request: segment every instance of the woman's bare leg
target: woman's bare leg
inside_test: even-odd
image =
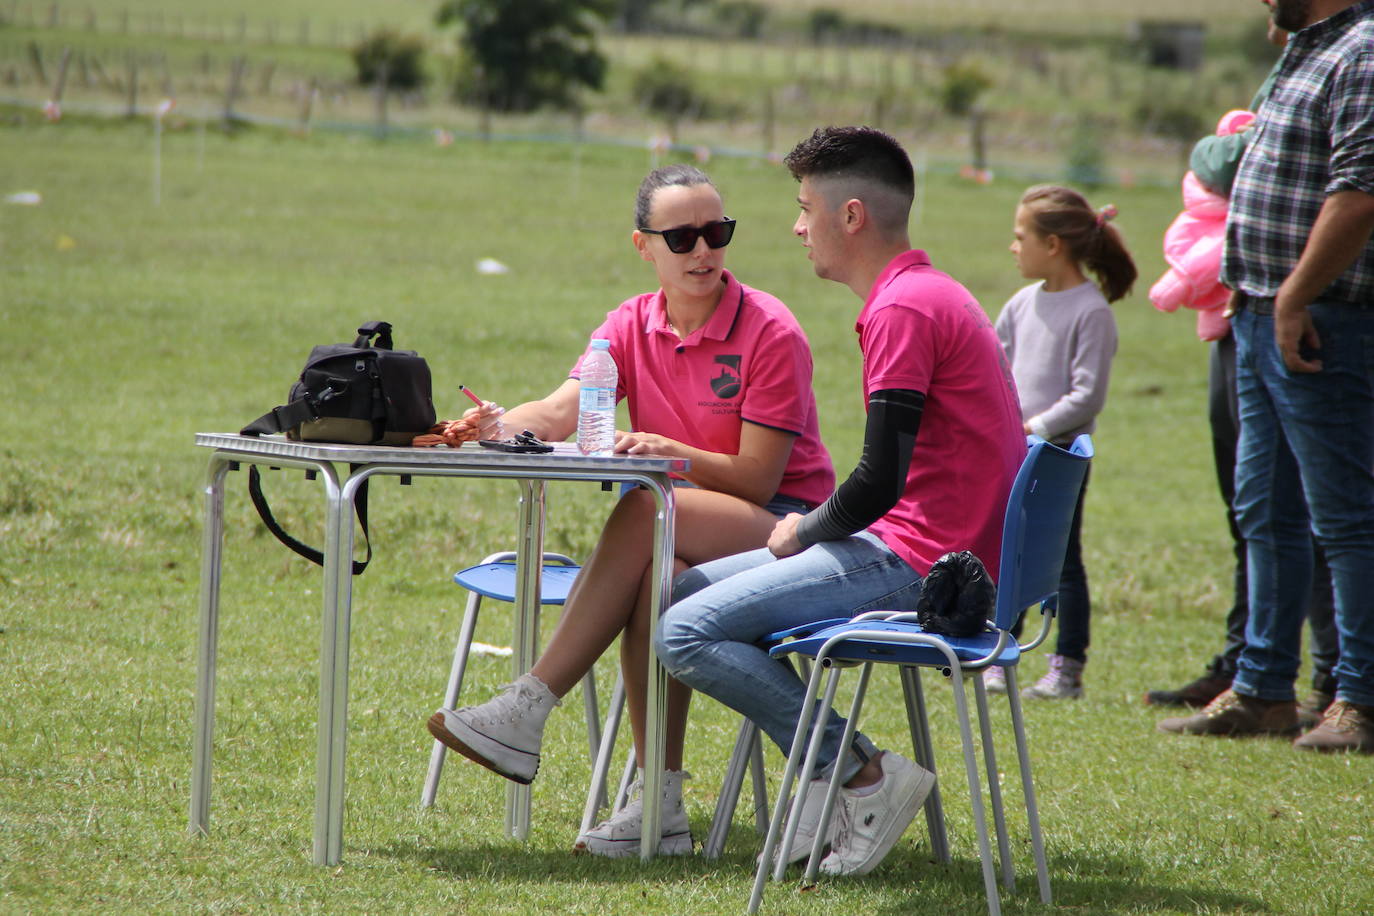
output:
[[[652,493],[638,489],[629,491],[618,500],[598,542],[574,584],[549,643],[531,671],[560,699],[576,685],[628,624],[639,603],[643,580],[651,568],[655,503]],[[735,497],[702,489],[680,488],[675,491],[675,552],[688,566],[765,544],[776,519],[762,508]],[[645,654],[640,660],[640,689],[644,687]],[[645,652],[651,651],[646,632],[641,640]]]
[[[700,563],[764,546],[778,519],[757,505],[715,491],[681,488],[675,492],[675,574]],[[653,650],[650,642],[652,597],[656,586],[647,560],[638,582],[636,598],[621,641],[621,662],[631,723],[638,759],[644,760],[648,656]],[[665,766],[670,770],[682,769],[684,735],[691,692],[686,686],[669,678],[665,730]],[[651,494],[643,492],[638,507],[644,513],[643,532],[651,531],[654,506]]]

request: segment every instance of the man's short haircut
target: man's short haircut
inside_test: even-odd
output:
[[[914,171],[908,156],[898,141],[887,133],[871,127],[830,127],[817,128],[810,137],[802,141],[783,160],[797,181],[807,178],[842,181],[846,186],[865,185],[887,192],[886,199],[865,201],[875,209],[875,215],[884,231],[904,230],[915,190]]]
[[[653,195],[662,188],[673,186],[691,187],[702,185],[715,186],[703,171],[694,166],[683,164],[673,164],[654,169],[642,181],[637,193],[635,207],[635,227],[641,229],[650,228],[648,224]]]

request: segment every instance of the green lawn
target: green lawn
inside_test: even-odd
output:
[[[176,131],[164,138],[162,206],[151,206],[151,135],[146,125],[78,121],[0,128],[0,196],[38,190],[40,207],[0,203],[0,313],[9,341],[0,359],[8,402],[0,479],[0,912],[526,912],[707,914],[743,912],[758,844],[742,811],[722,861],[601,862],[570,856],[587,773],[577,697],[553,716],[529,844],[502,838],[503,781],[463,761],[450,763],[435,811],[417,805],[430,743],[423,723],[440,699],[463,600],[451,571],[512,541],[514,485],[428,480],[373,488],[375,564],[356,581],[344,865],[311,867],[320,574],[266,535],[244,495],[242,473],[230,476],[211,836],[187,836],[203,455],[191,445],[194,431],[235,429],[280,401],[311,344],[348,339],[359,321],[382,317],[431,362],[441,413],[460,411],[459,382],[509,405],[553,388],[605,310],[653,281],[628,244],[633,189],[649,163],[646,151],[547,144],[451,145],[318,135]],[[1188,316],[1159,316],[1143,295],[1162,268],[1158,239],[1179,205],[1173,189],[1094,191],[1095,203],[1115,202],[1142,269],[1137,294],[1116,306],[1123,337],[1090,488],[1085,547],[1097,605],[1087,698],[1028,712],[1057,907],[1038,904],[1020,817],[1012,825],[1021,884],[1005,900],[1006,913],[1356,913],[1374,910],[1370,758],[1303,756],[1280,741],[1184,740],[1157,734],[1142,691],[1191,678],[1220,643],[1230,551],[1211,469],[1204,412],[1205,354]],[[790,232],[796,187],[778,165],[720,158],[709,165],[740,225],[729,261],[743,279],[788,301],[812,337],[823,432],[842,474],[856,461],[861,428],[852,293],[816,279]],[[771,887],[765,913],[980,913],[983,899],[946,688],[928,678],[956,861],[934,866],[917,828],[873,875],[800,893],[792,884]],[[1018,186],[1002,179],[987,187],[932,175],[912,237],[995,311],[1020,283],[1006,249]],[[735,725],[734,715],[699,697],[689,738],[689,806],[698,839],[704,835]],[[553,486],[547,547],[585,556],[608,506],[597,487]],[[316,485],[285,471],[267,481],[288,525],[309,535],[320,530]],[[904,747],[895,677],[878,676],[864,728],[885,745]],[[485,694],[510,677],[506,661],[482,658],[470,670],[470,690]],[[477,638],[505,644],[509,615],[494,605]],[[483,256],[511,266],[507,276],[478,275]],[[1008,792],[1020,792],[1011,758],[1003,760]]]

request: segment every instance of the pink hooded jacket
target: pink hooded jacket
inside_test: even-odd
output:
[[[1169,270],[1150,288],[1149,299],[1160,311],[1173,312],[1183,305],[1198,311],[1197,332],[1200,340],[1211,341],[1224,337],[1229,330],[1229,320],[1223,313],[1231,292],[1219,282],[1220,265],[1225,241],[1225,227],[1228,205],[1227,198],[1206,189],[1190,170],[1181,182],[1184,209],[1166,230],[1163,247]],[[1254,121],[1254,114],[1243,110],[1234,110],[1221,117],[1215,133],[1221,137],[1236,133]]]

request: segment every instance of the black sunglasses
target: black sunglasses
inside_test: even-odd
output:
[[[641,228],[641,232],[662,236],[670,252],[684,254],[693,250],[699,238],[704,238],[709,248],[718,249],[727,246],[731,241],[736,224],[735,219],[726,219],[712,222],[699,227],[691,226],[660,230]]]

